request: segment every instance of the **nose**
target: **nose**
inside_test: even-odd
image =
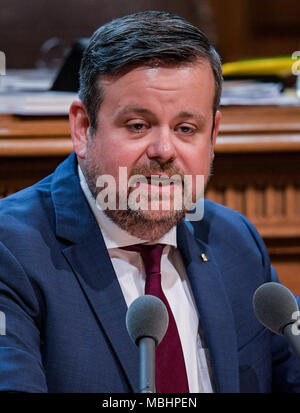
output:
[[[176,156],[176,149],[174,143],[174,138],[170,129],[166,127],[167,128],[160,128],[153,132],[153,136],[151,137],[151,141],[147,149],[147,155],[149,159],[156,159],[159,163],[163,164],[175,160]]]

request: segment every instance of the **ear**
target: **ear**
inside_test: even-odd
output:
[[[212,135],[212,145],[211,149],[212,153],[212,159],[214,159],[214,150],[216,143],[217,138],[219,130],[220,123],[221,117],[221,113],[220,111],[216,111],[215,115],[215,119],[214,128]]]
[[[78,157],[84,159],[85,157],[87,144],[88,140],[90,123],[86,108],[84,104],[80,101],[75,101],[70,105],[69,115],[69,119],[71,136],[74,150]]]

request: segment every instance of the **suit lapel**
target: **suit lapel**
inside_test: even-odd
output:
[[[137,348],[130,338],[126,329],[125,319],[126,315],[127,307],[116,276],[113,269],[109,256],[104,250],[105,246],[102,247],[98,236],[90,242],[79,244],[66,248],[63,252],[69,263],[73,269],[91,307],[99,321],[100,325],[109,340],[117,358],[125,373],[134,392],[138,391],[138,373],[139,369],[138,352]],[[98,246],[94,245],[98,242]]]
[[[107,337],[113,349],[115,355],[123,369],[126,377],[133,392],[138,392],[138,373],[139,365],[137,348],[128,335],[125,322],[127,307],[98,225],[82,192],[77,175],[77,164],[73,155],[55,171],[52,187],[52,196],[56,214],[56,226],[57,236],[67,240],[67,245],[62,252],[72,268],[91,308],[99,322],[99,327]]]
[[[211,361],[218,392],[234,393],[239,391],[237,349],[237,344],[232,311],[219,268],[217,266],[210,248],[202,241],[194,236],[192,224],[183,220],[178,226],[178,246],[182,255],[198,309],[201,323],[203,327],[205,338],[209,348]],[[201,254],[205,254],[202,259]]]

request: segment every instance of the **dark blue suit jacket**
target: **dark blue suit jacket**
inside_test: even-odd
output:
[[[138,392],[138,351],[127,334],[125,320],[127,308],[99,228],[83,194],[78,180],[76,159],[73,154],[51,175],[36,185],[2,200],[0,205],[0,309],[6,316],[6,335],[0,335],[0,391],[43,392]],[[263,328],[256,319],[252,307],[252,295],[260,284],[276,279],[275,273],[271,268],[268,255],[262,240],[253,227],[242,215],[209,201],[205,202],[205,215],[202,221],[193,223],[181,222],[178,226],[178,243],[186,268],[200,316],[210,355],[217,392],[281,392],[300,391],[300,362],[293,357],[284,340]],[[208,262],[201,260],[201,253],[207,254]]]

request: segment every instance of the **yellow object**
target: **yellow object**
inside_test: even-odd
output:
[[[284,77],[292,75],[292,67],[295,63],[295,59],[290,56],[283,56],[279,57],[266,58],[254,59],[250,59],[233,62],[223,63],[222,68],[223,76],[237,76],[241,75],[245,76],[262,75],[273,75],[277,76]]]

